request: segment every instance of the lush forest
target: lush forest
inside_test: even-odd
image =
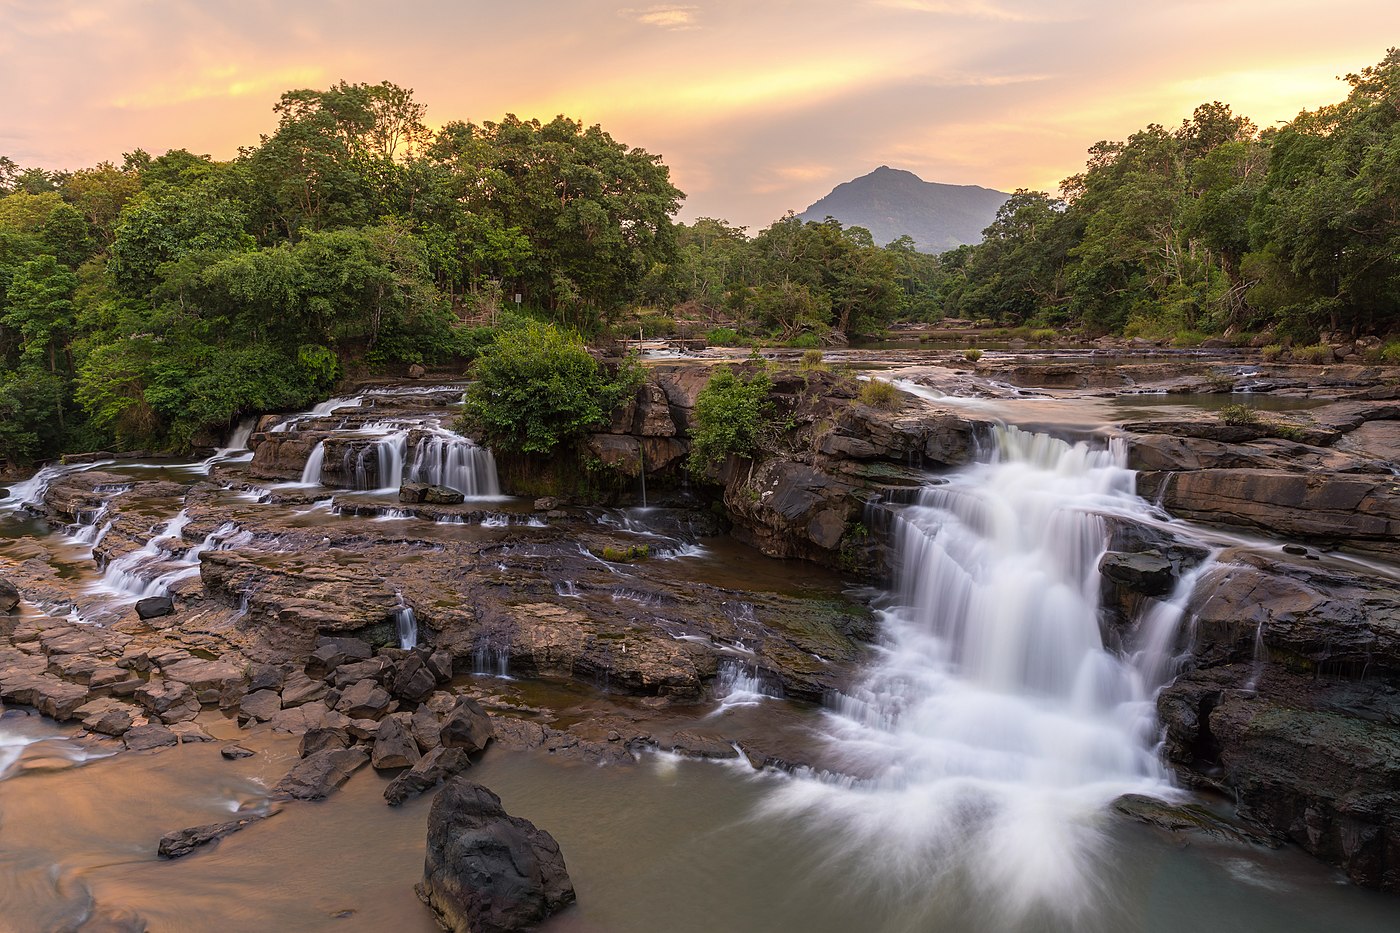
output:
[[[0,456],[20,464],[78,448],[180,448],[212,441],[242,413],[304,407],[350,373],[471,360],[499,332],[538,318],[590,336],[687,334],[726,344],[761,339],[811,347],[881,332],[893,322],[965,318],[999,325],[1197,341],[1208,335],[1262,335],[1279,345],[1315,343],[1323,334],[1390,334],[1400,327],[1400,50],[1349,78],[1346,99],[1264,131],[1220,102],[1204,104],[1175,129],[1153,124],[1124,141],[1095,143],[1084,171],[1066,180],[1059,195],[1020,190],[1005,204],[980,244],[931,257],[905,238],[880,246],[864,228],[783,218],[753,236],[721,220],[673,221],[682,199],[661,159],[564,116],[551,121],[450,122],[432,133],[412,92],[388,83],[289,91],[275,104],[276,128],[228,162],[177,150],[156,157],[139,150],[79,172],[48,171],[0,158]]]

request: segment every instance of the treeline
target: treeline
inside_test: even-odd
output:
[[[1153,124],[1122,142],[1100,142],[1090,149],[1086,170],[1062,183],[1063,198],[1022,189],[1004,205],[982,243],[940,256],[940,302],[944,315],[1039,327],[1071,326],[1098,333],[1180,337],[1270,331],[1279,343],[1315,343],[1321,335],[1388,334],[1400,329],[1400,50],[1392,49],[1378,65],[1346,78],[1352,90],[1342,102],[1300,115],[1288,125],[1261,130],[1220,102],[1202,105],[1174,131]]]
[[[0,456],[19,464],[74,449],[176,447],[211,441],[241,413],[302,406],[326,393],[347,367],[399,365],[469,357],[519,301],[527,311],[587,331],[639,296],[648,273],[674,253],[673,216],[682,197],[659,158],[563,116],[544,124],[508,116],[498,123],[452,122],[431,134],[410,91],[394,86],[341,83],[327,90],[288,91],[275,106],[277,129],[227,163],[177,149],[155,158],[142,151],[77,172],[51,172],[0,159]]]

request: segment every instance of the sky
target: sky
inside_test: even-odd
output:
[[[72,170],[140,147],[155,154],[178,147],[226,160],[276,126],[272,106],[287,89],[386,80],[413,89],[433,126],[455,119],[484,122],[510,113],[547,120],[560,113],[605,128],[615,139],[662,156],[687,199],[680,217],[718,216],[756,232],[789,209],[800,211],[840,183],[885,164],[943,183],[1051,190],[1083,166],[1086,149],[1098,139],[1121,139],[1152,122],[1174,127],[1200,103],[1220,99],[1264,127],[1346,96],[1340,77],[1381,60],[1389,44],[1400,43],[1400,3],[1392,0],[703,0],[671,5],[631,0],[101,0],[0,0],[0,152],[22,165]]]

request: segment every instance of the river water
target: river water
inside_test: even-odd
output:
[[[1097,562],[1106,542],[1105,515],[1149,515],[1118,450],[1002,428],[982,462],[932,485],[889,517],[900,563],[894,588],[875,597],[883,619],[882,638],[862,679],[823,709],[801,708],[797,726],[833,765],[823,772],[754,772],[745,762],[705,763],[647,754],[632,766],[602,767],[495,749],[470,774],[500,794],[508,810],[549,830],[562,844],[580,904],[546,924],[546,931],[1001,931],[1378,931],[1395,929],[1400,910],[1393,898],[1356,889],[1299,852],[1166,836],[1111,813],[1110,802],[1128,792],[1185,800],[1158,762],[1152,696],[1172,667],[1166,652],[1183,600],[1165,600],[1126,657],[1111,656],[1099,642]],[[290,805],[270,819],[178,862],[156,859],[155,842],[167,831],[227,819],[242,806],[256,806],[296,758],[295,740],[257,731],[250,736],[211,711],[199,720],[219,739],[238,738],[258,753],[245,761],[224,761],[216,743],[98,758],[66,739],[71,730],[10,710],[0,728],[0,931],[79,930],[94,905],[134,911],[156,930],[435,930],[411,889],[421,871],[428,798],[391,810],[380,798],[386,779],[365,768],[327,802]],[[782,590],[781,571],[726,543],[675,562],[688,574]],[[792,729],[791,703],[765,699],[749,684],[745,695],[697,707],[695,721],[760,729],[766,715]],[[422,478],[466,477],[482,465],[472,446],[431,440],[422,446]],[[363,489],[405,473],[402,438],[393,432]],[[16,516],[1,516],[10,554],[46,532]],[[188,574],[199,558],[182,551],[171,573]],[[490,484],[471,479],[472,491],[493,494]],[[823,576],[804,566],[793,578]],[[236,443],[217,457],[238,458]]]

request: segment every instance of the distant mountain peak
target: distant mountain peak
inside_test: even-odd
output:
[[[800,220],[820,222],[830,215],[846,226],[861,226],[870,230],[876,243],[885,245],[905,235],[911,236],[921,251],[934,253],[981,241],[981,232],[994,220],[997,211],[1010,194],[973,185],[951,185],[925,181],[912,172],[882,165],[867,174],[841,184],[797,216]]]

